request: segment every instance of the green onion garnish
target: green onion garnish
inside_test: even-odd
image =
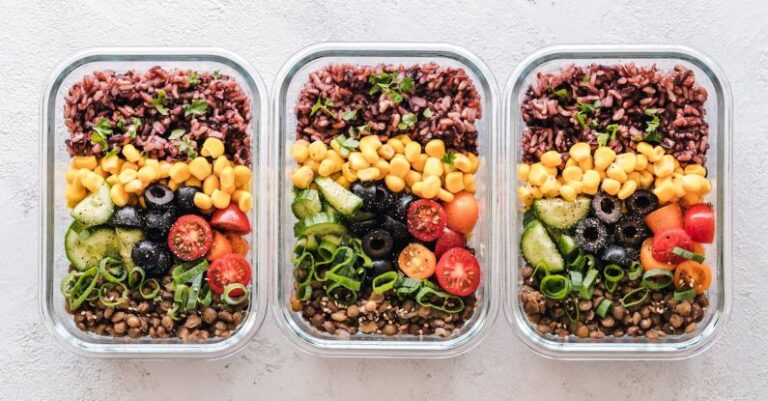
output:
[[[672,253],[677,256],[690,260],[700,263],[704,262],[705,258],[704,256],[680,247],[675,247],[672,249]]]
[[[619,265],[611,264],[604,267],[603,274],[605,278],[606,282],[606,288],[611,294],[615,291],[618,286],[619,282],[623,279],[625,274],[623,269]]]
[[[561,301],[565,299],[571,291],[571,287],[569,279],[562,275],[556,274],[552,274],[543,278],[540,284],[540,290],[544,296],[554,300]]]
[[[679,302],[685,300],[693,300],[695,297],[695,290],[692,288],[682,288],[676,290],[673,295],[674,300]]]
[[[128,289],[123,283],[110,281],[101,286],[98,292],[98,297],[100,301],[104,306],[109,307],[114,307],[119,305],[127,301],[129,297]],[[106,297],[107,293],[114,290],[118,290],[121,294],[115,301]]]
[[[377,276],[373,278],[372,283],[373,292],[377,294],[382,294],[394,288],[395,284],[398,280],[398,276],[397,272],[393,271],[388,271]]]
[[[223,302],[229,305],[238,305],[246,301],[249,295],[248,288],[244,285],[240,283],[231,283],[226,286],[223,293],[221,298]],[[233,298],[231,295],[232,291],[240,290],[243,292],[242,295]]]
[[[628,278],[631,280],[635,280],[641,277],[643,273],[643,271],[642,264],[638,261],[633,261],[630,265],[628,273]]]
[[[126,280],[128,273],[121,261],[110,257],[105,257],[99,262],[98,269],[100,274],[108,281],[114,283],[120,283]]]
[[[649,289],[646,287],[640,287],[629,292],[621,299],[621,303],[625,308],[629,309],[643,304],[648,297]]]
[[[612,310],[613,305],[613,301],[607,299],[603,299],[599,305],[596,311],[596,314],[603,318]]]
[[[654,291],[660,290],[667,287],[672,284],[673,280],[673,274],[671,271],[663,269],[654,269],[645,272],[642,277],[642,285],[647,288]]]
[[[575,271],[570,271],[569,274],[571,285],[572,291],[576,292],[580,291],[583,287],[583,276],[581,272]]]
[[[139,292],[143,299],[148,299],[146,300],[152,299],[156,297],[160,294],[161,288],[160,284],[157,280],[153,278],[142,282],[139,287]],[[150,289],[150,293],[145,291],[146,287]]]
[[[572,297],[568,297],[564,303],[564,308],[569,321],[574,322],[578,321],[580,316],[580,311],[578,307],[578,303],[574,296],[570,296]]]

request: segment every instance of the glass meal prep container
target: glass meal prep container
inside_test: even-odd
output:
[[[511,266],[506,272],[506,288],[505,311],[509,321],[524,344],[540,355],[550,358],[588,360],[611,359],[683,359],[699,354],[712,345],[723,332],[731,310],[731,161],[732,103],[729,83],[720,68],[710,58],[699,52],[683,46],[649,45],[576,45],[548,47],[526,58],[518,67],[507,83],[504,94],[505,133],[507,165],[512,166],[503,178],[507,191],[502,192],[508,197],[502,202],[510,219],[504,226],[506,233],[506,254]],[[661,71],[669,71],[676,65],[682,65],[694,72],[697,83],[708,91],[708,97],[704,105],[707,112],[705,121],[709,124],[709,147],[705,168],[713,190],[703,199],[715,208],[715,242],[706,245],[706,262],[711,268],[713,282],[708,291],[709,305],[695,330],[690,334],[660,336],[652,340],[644,336],[606,336],[602,339],[580,338],[572,334],[564,338],[554,334],[542,335],[528,319],[520,298],[520,291],[523,284],[521,270],[525,264],[520,249],[523,219],[518,197],[513,190],[518,186],[517,169],[522,160],[521,138],[526,129],[520,108],[529,86],[535,82],[538,73],[555,72],[568,65],[585,66],[595,63],[607,65],[630,63],[642,66],[656,65]]]
[[[472,348],[484,337],[494,320],[497,306],[496,274],[498,253],[495,242],[498,225],[492,220],[495,213],[495,183],[497,152],[495,129],[496,125],[496,89],[493,76],[488,69],[477,57],[458,47],[440,44],[395,43],[323,43],[306,48],[292,57],[279,72],[274,85],[272,135],[267,144],[271,181],[268,187],[274,213],[270,214],[270,226],[274,227],[268,248],[270,265],[274,266],[272,281],[272,307],[277,323],[290,341],[307,352],[328,357],[341,357],[430,358],[455,356]],[[476,194],[480,207],[480,217],[468,245],[476,250],[476,255],[482,270],[482,281],[477,291],[476,309],[470,319],[454,335],[444,338],[433,335],[423,336],[403,334],[388,336],[381,334],[353,334],[345,337],[335,336],[314,328],[297,312],[292,311],[290,301],[294,286],[292,252],[296,241],[292,229],[297,220],[292,213],[291,204],[294,198],[291,174],[296,163],[290,152],[295,141],[297,118],[294,110],[301,90],[309,78],[309,74],[330,64],[374,65],[382,63],[411,65],[433,61],[441,66],[459,67],[464,68],[478,90],[483,106],[483,117],[477,121],[480,168],[476,174]]]
[[[246,345],[259,328],[265,316],[267,297],[267,279],[259,250],[266,239],[265,208],[260,206],[262,189],[260,144],[262,133],[267,127],[266,89],[259,75],[246,61],[228,51],[212,48],[97,48],[75,54],[58,66],[45,87],[41,113],[41,195],[42,207],[41,220],[39,301],[41,314],[45,325],[56,339],[67,349],[81,356],[116,358],[219,358],[232,354]],[[231,77],[238,83],[250,102],[251,120],[248,134],[251,138],[252,169],[253,173],[250,190],[253,195],[253,206],[247,214],[251,223],[251,233],[243,236],[251,249],[246,255],[252,267],[252,273],[249,303],[244,319],[236,329],[223,338],[214,336],[205,340],[184,342],[177,337],[153,338],[147,335],[138,338],[103,336],[80,330],[65,305],[66,301],[60,290],[60,283],[70,269],[64,246],[64,236],[73,220],[65,198],[66,173],[71,160],[64,142],[71,135],[64,121],[64,102],[70,87],[95,71],[110,70],[120,73],[135,69],[141,74],[155,66],[168,70],[182,70],[209,71],[216,78],[216,71]]]

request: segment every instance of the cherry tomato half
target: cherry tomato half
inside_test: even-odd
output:
[[[680,206],[676,203],[671,203],[652,212],[645,216],[645,221],[647,225],[654,234],[672,228],[683,228],[683,218]]]
[[[433,241],[441,236],[446,225],[446,214],[443,208],[436,202],[431,200],[421,199],[412,202],[408,208],[407,219],[407,224],[409,232],[416,238],[422,241],[429,242]]]
[[[436,269],[436,278],[441,287],[447,292],[454,295],[463,297],[474,293],[480,284],[481,276],[481,271],[477,259],[467,250],[463,248],[452,248],[445,252],[438,262]]]
[[[672,253],[673,248],[678,247],[691,251],[694,251],[694,242],[688,234],[682,228],[670,228],[656,233],[653,238],[653,258],[657,261],[664,263],[681,263],[684,259]]]
[[[435,254],[437,258],[440,258],[444,253],[450,249],[457,247],[463,248],[466,244],[466,241],[464,235],[448,228],[445,228],[443,233],[438,239],[435,246]]]
[[[249,262],[242,256],[235,254],[226,254],[213,262],[207,272],[207,278],[210,289],[216,293],[222,294],[227,285],[235,283],[239,283],[247,286],[251,280],[252,271]],[[242,290],[233,290],[230,295],[235,296],[242,295]]]
[[[713,243],[715,232],[715,218],[713,209],[709,205],[701,203],[690,206],[685,210],[684,227],[685,231],[689,234],[694,241],[705,243]]]
[[[233,253],[232,247],[229,241],[225,235],[217,231],[214,231],[212,244],[209,251],[206,256],[206,260],[212,261],[217,259],[224,255],[229,253]]]
[[[640,252],[640,261],[645,271],[646,270],[662,269],[671,271],[675,269],[676,265],[669,263],[664,263],[656,260],[653,256],[653,238],[647,238],[642,244]]]
[[[203,257],[210,249],[213,239],[213,235],[211,227],[206,220],[199,216],[195,215],[183,215],[171,227],[167,239],[167,244],[170,251],[178,258],[185,261],[191,261]]]
[[[398,266],[408,277],[416,279],[426,279],[433,275],[435,271],[436,259],[434,254],[429,249],[422,245],[417,243],[411,243],[404,248],[399,255],[398,260]]]
[[[228,207],[223,209],[219,209],[214,212],[211,218],[211,225],[218,230],[233,232],[242,235],[250,233],[251,227],[249,220],[246,214],[241,211],[236,203],[231,203]]]
[[[444,205],[447,217],[447,226],[452,229],[461,233],[466,234],[471,233],[478,219],[479,213],[479,205],[473,194],[468,192],[461,192],[456,194],[453,200]]]
[[[712,276],[710,268],[706,265],[690,260],[686,260],[678,265],[675,271],[673,282],[677,288],[688,287],[693,288],[697,294],[701,294],[707,291],[711,284],[712,280]]]
[[[227,233],[226,236],[232,248],[232,252],[237,254],[241,256],[246,256],[250,248],[248,242],[238,234],[231,233]]]

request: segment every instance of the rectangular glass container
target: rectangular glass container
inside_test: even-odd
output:
[[[231,354],[245,346],[259,328],[266,313],[267,291],[267,279],[261,257],[262,242],[266,240],[266,226],[262,223],[266,209],[261,207],[263,178],[259,176],[262,163],[259,148],[262,134],[267,126],[267,93],[261,78],[249,64],[239,57],[225,50],[213,48],[98,48],[77,53],[60,64],[52,74],[44,89],[41,114],[41,195],[41,203],[39,279],[39,305],[44,324],[52,334],[66,349],[83,356],[117,358],[220,358]],[[155,339],[148,336],[139,338],[100,336],[79,330],[72,317],[65,309],[65,302],[58,285],[68,271],[69,263],[64,253],[64,234],[72,221],[65,200],[65,174],[71,161],[64,142],[69,135],[63,116],[64,99],[70,87],[85,75],[97,70],[109,69],[119,72],[135,69],[145,71],[156,65],[169,69],[218,70],[234,78],[251,100],[252,169],[254,173],[252,188],[255,206],[250,213],[253,231],[247,238],[251,247],[250,262],[253,268],[251,302],[246,318],[237,330],[224,340],[214,338],[201,342],[183,342],[177,338]]]
[[[722,333],[731,311],[731,224],[731,159],[732,103],[730,86],[722,70],[707,56],[693,49],[681,46],[653,45],[575,45],[548,47],[528,57],[520,64],[507,83],[504,94],[505,140],[507,167],[503,180],[508,190],[502,192],[507,198],[501,202],[510,221],[502,223],[506,232],[506,255],[510,268],[506,269],[505,308],[507,318],[522,341],[535,352],[549,358],[590,360],[609,359],[684,359],[695,355],[710,347]],[[514,190],[517,185],[516,166],[522,162],[522,151],[519,140],[526,128],[520,110],[526,89],[535,81],[538,72],[552,72],[570,64],[585,65],[600,63],[608,65],[633,62],[640,66],[655,64],[666,72],[679,63],[694,71],[698,84],[705,88],[709,95],[706,103],[710,148],[707,154],[706,166],[713,190],[705,199],[712,204],[716,213],[716,235],[714,243],[707,245],[706,257],[713,272],[713,284],[709,291],[710,305],[695,332],[679,336],[669,335],[653,340],[642,337],[629,337],[594,339],[547,337],[540,334],[528,321],[519,298],[519,290],[522,284],[520,270],[524,265],[519,249],[523,213],[518,213],[518,200]]]
[[[273,312],[278,324],[288,339],[300,348],[314,354],[331,357],[361,357],[420,358],[451,357],[466,351],[477,344],[487,332],[494,320],[498,303],[496,275],[498,253],[495,242],[500,228],[494,220],[496,204],[494,200],[496,177],[495,163],[497,159],[496,132],[496,84],[488,68],[474,55],[458,47],[440,44],[394,43],[324,43],[304,49],[290,59],[278,73],[273,89],[273,116],[268,148],[270,175],[269,191],[271,203],[270,226],[276,228],[270,232],[269,261],[272,268],[272,294]],[[411,65],[431,61],[441,65],[465,68],[479,91],[484,107],[484,117],[478,121],[480,168],[476,176],[478,199],[481,205],[480,217],[470,245],[475,248],[484,274],[481,286],[478,290],[478,306],[473,316],[456,335],[449,338],[427,336],[420,338],[415,336],[353,335],[347,338],[340,338],[314,329],[297,313],[291,311],[289,302],[293,288],[291,254],[295,240],[291,226],[297,221],[291,212],[292,190],[290,175],[295,164],[289,152],[295,140],[296,117],[294,111],[299,92],[307,80],[309,73],[332,63],[347,63],[363,65],[374,65],[380,63]]]

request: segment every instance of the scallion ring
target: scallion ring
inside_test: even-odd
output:
[[[570,295],[563,304],[564,309],[569,320],[569,321],[574,322],[578,321],[580,316],[580,311],[578,306],[578,302],[576,298]]]
[[[541,281],[540,286],[540,290],[544,296],[553,300],[562,301],[567,297],[571,290],[570,280],[563,275],[555,274],[544,277]]]
[[[397,283],[398,277],[397,272],[393,271],[388,271],[377,276],[373,278],[372,283],[373,292],[377,294],[382,294],[394,288],[396,281]]]
[[[307,301],[311,299],[312,292],[313,290],[310,284],[306,283],[301,283],[298,287],[296,291],[296,297],[301,301]]]
[[[569,276],[571,283],[571,287],[572,291],[576,292],[580,291],[583,287],[583,276],[581,272],[575,271],[571,271],[569,272]]]
[[[117,282],[113,282],[109,281],[103,285],[99,289],[98,294],[98,298],[103,305],[107,307],[114,307],[119,305],[127,301],[129,296],[128,289],[123,283]],[[108,293],[115,290],[121,293],[117,299],[107,298]]]
[[[654,291],[660,290],[667,287],[672,284],[673,280],[673,274],[671,271],[663,269],[653,269],[645,272],[642,277],[642,285],[647,288]]]
[[[128,272],[125,267],[121,261],[110,257],[105,257],[99,262],[98,269],[100,273],[107,281],[115,283],[121,283],[125,281],[128,276]]]
[[[607,299],[603,299],[599,305],[596,311],[596,314],[603,318],[612,310],[613,305],[613,301]]]
[[[138,266],[133,266],[135,267],[131,268],[128,274],[128,286],[131,288],[137,288],[141,286],[141,283],[143,283],[146,277],[146,273],[144,269]],[[140,276],[137,280],[136,275]]]
[[[206,306],[206,307],[211,305],[212,299],[212,292],[208,286],[206,285],[201,290],[201,294],[206,294],[201,297],[202,296],[198,295],[198,301],[201,305]]]
[[[597,267],[596,266],[596,259],[594,255],[590,254],[585,254],[585,267],[588,269]]]
[[[588,270],[586,275],[583,281],[582,286],[585,288],[592,288],[595,283],[598,273],[597,269],[592,269]]]
[[[699,254],[680,247],[675,247],[672,249],[672,253],[677,256],[700,263],[703,263],[705,259],[704,255]]]
[[[635,280],[641,277],[643,273],[643,271],[642,264],[638,261],[633,261],[630,265],[628,272],[628,278],[631,280]]]
[[[676,290],[673,295],[674,300],[680,302],[686,300],[692,300],[694,299],[696,294],[694,289],[692,288],[682,288]]]
[[[158,296],[161,291],[161,287],[159,283],[156,279],[153,278],[142,282],[139,288],[139,292],[143,299],[149,300],[154,298]],[[150,293],[145,292],[146,287],[151,289]]]
[[[569,263],[569,268],[573,270],[579,271],[583,271],[586,262],[586,258],[584,254],[580,253]]]
[[[221,298],[223,302],[227,304],[232,306],[241,304],[247,300],[249,296],[249,292],[248,288],[244,285],[240,283],[231,283],[226,286],[223,293]],[[231,293],[237,290],[243,291],[240,296],[232,297]]]
[[[167,311],[167,316],[173,320],[173,321],[177,321],[181,320],[182,317],[177,315],[179,309],[178,305],[174,305],[172,308]]]
[[[67,274],[61,282],[60,286],[60,290],[64,297],[69,297],[72,293],[79,278],[79,273],[74,271]]]
[[[69,305],[72,310],[76,310],[87,300],[94,300],[91,296],[100,277],[100,275],[96,267],[93,267],[84,272],[80,275],[71,292],[69,299]],[[96,297],[98,297],[98,292],[96,292]]]
[[[625,274],[623,268],[615,264],[611,264],[604,267],[603,272],[606,281],[605,285],[607,290],[611,293],[615,291],[619,283],[623,278]]]
[[[640,287],[633,290],[628,293],[621,299],[621,303],[625,308],[629,309],[643,304],[647,298],[650,290],[646,287]]]

